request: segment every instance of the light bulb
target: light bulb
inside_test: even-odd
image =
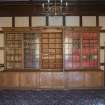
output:
[[[48,0],[48,4],[50,1],[51,0]]]
[[[68,6],[68,2],[66,2],[66,6]]]
[[[43,9],[45,6],[45,4],[43,2],[42,5]]]

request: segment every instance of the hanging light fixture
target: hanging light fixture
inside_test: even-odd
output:
[[[43,14],[50,15],[56,15],[54,16],[59,15],[64,15],[64,9],[67,8],[68,4],[68,2],[67,1],[59,0],[47,0],[47,2],[43,3],[42,2]]]

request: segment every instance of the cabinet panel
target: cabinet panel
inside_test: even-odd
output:
[[[67,72],[65,73],[65,77],[66,83],[65,81],[66,85],[66,86],[68,89],[73,88],[84,88],[84,81],[85,77],[84,72]]]
[[[0,75],[0,88],[18,88],[22,89],[20,88],[37,89],[71,89],[88,88],[103,88],[104,84],[104,76],[103,71],[86,71],[84,72],[80,71],[82,72],[76,71],[78,72],[74,71],[76,72],[69,71],[71,72],[64,72],[66,73],[62,72],[1,72]]]
[[[105,29],[105,16],[99,16],[99,26],[103,29]]]
[[[45,26],[46,26],[46,17],[44,16],[33,16],[32,19],[32,27]]]
[[[23,73],[24,72],[20,73],[20,87],[25,88],[37,88],[37,84],[38,78],[37,73],[34,72],[34,73],[29,72]]]
[[[93,87],[97,88],[102,87],[103,87],[103,80],[104,80],[103,76],[103,72],[86,72],[85,75],[85,87],[89,88],[90,86],[90,88]]]
[[[67,26],[79,26],[80,21],[80,17],[78,16],[67,16],[65,17],[66,25]]]
[[[82,22],[83,24],[81,25],[86,26],[96,26],[96,16],[82,16]]]
[[[12,27],[12,17],[0,17],[0,27]]]
[[[3,72],[5,73],[0,73],[0,87],[3,88],[1,87],[6,88],[15,88],[19,87],[19,73],[15,73],[14,71],[13,73],[7,72]]]
[[[40,88],[49,89],[47,88],[52,88],[52,73],[50,72],[40,72]]]
[[[69,89],[72,88],[73,79],[72,76],[72,72],[65,72],[64,77],[65,75],[65,88]]]
[[[72,78],[73,82],[72,85],[75,89],[75,87],[78,88],[83,88],[84,86],[84,81],[85,79],[84,72],[73,72],[72,74]]]
[[[64,87],[64,73],[62,72],[53,72],[52,75],[52,88],[55,89],[63,89]]]
[[[29,17],[15,17],[15,26],[18,27],[29,27]]]
[[[63,26],[63,17],[61,16],[49,16],[49,26]]]

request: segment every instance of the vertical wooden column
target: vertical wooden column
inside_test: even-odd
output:
[[[15,17],[13,15],[12,20],[12,26],[14,29],[15,25]]]
[[[80,27],[84,26],[82,24],[82,16],[80,16]]]
[[[32,27],[32,18],[33,17],[29,16],[29,27]]]

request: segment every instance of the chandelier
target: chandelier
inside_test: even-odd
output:
[[[66,7],[67,9],[68,3],[67,1],[59,0],[47,0],[46,2],[42,3],[43,13],[43,14],[50,15],[55,15],[53,16],[60,15],[64,15],[64,11]]]

